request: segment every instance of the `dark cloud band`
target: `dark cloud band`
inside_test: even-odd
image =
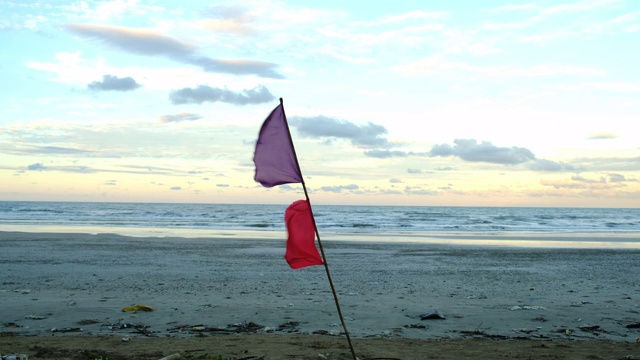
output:
[[[117,26],[111,26],[87,24],[65,24],[63,28],[80,36],[97,40],[110,46],[126,52],[147,56],[165,56],[173,60],[186,64],[198,66],[207,72],[224,73],[238,75],[254,75],[269,78],[285,78],[275,70],[279,66],[273,63],[242,59],[217,59],[196,55],[197,47],[151,30],[145,29],[139,29]]]
[[[134,90],[142,86],[139,84],[131,77],[118,78],[118,77],[111,75],[104,75],[102,81],[95,81],[91,83],[87,86],[90,90],[99,91],[127,91]]]
[[[201,104],[205,102],[219,102],[230,103],[238,105],[257,104],[269,102],[275,99],[275,98],[266,87],[260,86],[253,89],[244,90],[240,92],[233,92],[227,89],[213,88],[205,85],[201,85],[195,88],[185,88],[174,91],[170,94],[170,99],[173,104]]]
[[[388,146],[388,140],[384,137],[388,131],[382,126],[370,122],[365,125],[358,125],[345,120],[341,120],[324,116],[317,116],[315,117],[295,117],[290,119],[290,124],[296,128],[301,136],[310,137],[349,139],[354,146],[369,148],[374,147],[383,147]]]

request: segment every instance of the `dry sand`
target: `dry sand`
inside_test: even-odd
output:
[[[189,358],[265,356],[269,359],[351,359],[323,266],[291,271],[283,258],[284,242],[267,239],[209,238],[136,238],[114,235],[0,232],[0,353],[25,353],[32,359],[94,359],[102,356],[111,359],[155,359],[178,352]],[[435,244],[331,241],[324,244],[345,319],[360,359],[386,358],[409,359],[497,359],[501,358],[640,359],[640,329],[633,327],[640,322],[640,249],[571,249],[453,246]],[[124,307],[141,303],[154,308],[154,312],[121,312]],[[421,320],[421,314],[443,313],[445,320]]]

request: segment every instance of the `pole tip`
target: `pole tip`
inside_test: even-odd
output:
[[[279,98],[280,104],[283,104],[283,98]]]

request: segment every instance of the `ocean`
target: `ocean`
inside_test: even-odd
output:
[[[319,232],[333,239],[343,239],[355,240],[368,238],[379,240],[390,239],[396,241],[429,241],[434,238],[454,242],[461,239],[482,241],[496,235],[506,236],[514,241],[534,238],[548,238],[553,241],[555,236],[563,236],[563,241],[588,242],[606,238],[606,242],[620,243],[621,247],[640,247],[640,209],[594,208],[466,207],[392,206],[344,206],[314,205],[313,209]],[[6,201],[0,203],[0,231],[32,231],[37,228],[46,231],[56,231],[111,232],[132,235],[182,236],[186,234],[204,235],[228,235],[249,233],[274,238],[281,237],[285,229],[283,218],[286,205],[146,203],[63,202],[22,202]]]

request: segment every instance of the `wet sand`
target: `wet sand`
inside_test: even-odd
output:
[[[155,347],[164,355],[200,349],[210,354],[241,358],[245,350],[252,355],[267,355],[267,359],[287,359],[350,358],[323,266],[291,270],[283,259],[284,241],[274,239],[131,237],[109,234],[76,234],[0,232],[0,319],[1,323],[0,352],[25,352],[33,358],[76,358],[53,351],[57,345],[71,351],[113,351],[108,359],[118,359],[117,349],[123,349],[125,355]],[[593,358],[620,358],[640,355],[640,329],[631,326],[640,322],[640,249],[562,249],[491,246],[454,246],[441,244],[325,241],[325,249],[346,322],[360,358],[388,357],[403,359],[452,356],[479,349],[476,358],[498,358],[502,351],[527,355],[534,351],[580,357],[578,352],[588,349]],[[123,307],[138,304],[149,305],[154,311],[122,312]],[[444,319],[420,319],[437,311]],[[137,358],[160,358],[159,353],[141,354]]]

